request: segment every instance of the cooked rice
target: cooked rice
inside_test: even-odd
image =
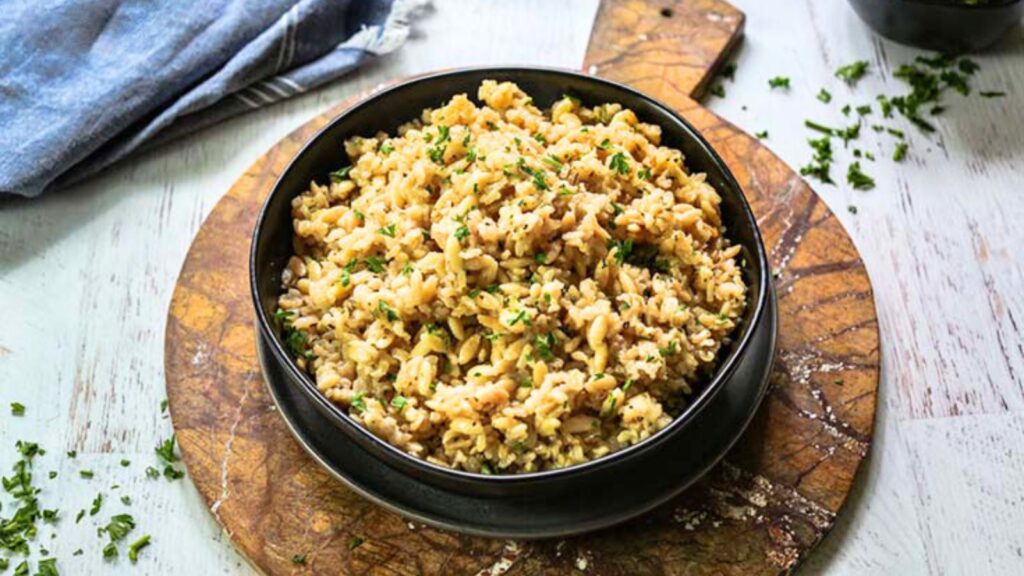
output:
[[[316,184],[292,201],[295,254],[284,272],[278,315],[299,365],[313,375],[320,390],[376,435],[416,456],[445,466],[488,473],[515,473],[562,467],[592,460],[641,441],[669,424],[695,386],[706,380],[745,307],[746,289],[737,260],[741,249],[726,238],[719,211],[720,197],[702,174],[687,174],[680,151],[660,145],[661,127],[639,122],[634,112],[615,103],[586,108],[569,96],[542,112],[516,84],[488,80],[480,85],[478,106],[464,94],[400,127],[396,136],[355,137],[344,143],[352,168],[333,174],[329,184]]]

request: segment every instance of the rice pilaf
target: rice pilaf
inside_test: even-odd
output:
[[[725,237],[717,193],[702,174],[688,174],[680,151],[660,145],[661,127],[640,122],[634,112],[614,103],[587,108],[568,95],[543,111],[514,83],[487,80],[478,89],[479,106],[462,94],[399,128],[396,136],[352,137],[344,145],[351,164],[292,200],[295,255],[286,266],[277,315],[298,364],[312,375],[320,391],[376,435],[415,456],[446,466],[485,473],[529,472],[583,463],[636,443],[664,428],[685,404],[688,394],[714,371],[717,356],[744,312],[747,291],[738,263],[740,248]]]

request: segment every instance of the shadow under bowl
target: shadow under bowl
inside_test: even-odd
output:
[[[755,218],[740,188],[725,164],[696,129],[669,108],[626,86],[578,73],[554,69],[505,67],[464,69],[420,77],[372,95],[338,115],[306,144],[279,178],[261,210],[254,232],[250,256],[250,281],[260,335],[266,340],[272,361],[277,363],[291,382],[339,432],[339,441],[353,441],[369,454],[405,475],[438,488],[479,497],[557,497],[571,492],[579,479],[585,476],[588,483],[613,480],[641,459],[657,458],[664,444],[682,431],[721,390],[748,349],[754,331],[765,318],[770,286],[767,258]],[[473,96],[484,79],[516,82],[543,109],[567,93],[579,98],[588,106],[613,101],[633,110],[641,121],[662,126],[662,144],[682,150],[689,171],[703,172],[722,198],[721,211],[729,238],[741,247],[741,269],[748,288],[748,305],[729,345],[723,349],[717,370],[708,382],[696,388],[687,406],[666,428],[637,444],[596,460],[565,468],[513,475],[488,475],[446,468],[414,457],[379,438],[351,418],[344,410],[324,397],[310,376],[297,366],[286,347],[281,329],[272,319],[281,290],[281,274],[292,252],[291,200],[307,189],[311,181],[327,182],[329,173],[346,164],[343,142],[352,136],[394,131],[425,108],[438,106],[461,92]]]

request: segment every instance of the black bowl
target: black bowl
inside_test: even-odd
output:
[[[660,447],[688,424],[722,388],[747,350],[751,335],[763,319],[769,292],[768,264],[756,221],[741,190],[724,163],[692,126],[662,104],[625,86],[574,72],[536,68],[473,68],[420,77],[371,96],[342,113],[313,137],[284,171],[266,201],[256,223],[250,255],[250,278],[259,329],[274,360],[281,365],[288,378],[342,434],[339,438],[355,442],[379,460],[413,478],[442,489],[483,496],[517,496],[545,494],[555,497],[573,490],[575,478],[612,480],[634,459],[656,457]],[[589,104],[617,102],[635,111],[641,120],[662,126],[662,143],[683,151],[689,170],[704,173],[723,198],[721,207],[730,240],[742,246],[742,270],[749,289],[748,306],[712,380],[696,390],[688,406],[667,427],[646,440],[600,459],[567,468],[515,475],[485,475],[446,468],[416,458],[376,437],[320,393],[311,377],[296,365],[285,345],[280,329],[271,320],[281,288],[281,273],[292,253],[291,199],[307,189],[310,181],[327,181],[329,173],[346,163],[342,144],[348,137],[396,130],[399,125],[417,116],[423,108],[438,106],[459,92],[473,95],[483,79],[516,81],[542,108],[569,93]]]
[[[979,4],[967,4],[957,0],[849,0],[859,17],[881,35],[898,42],[945,53],[959,53],[982,50],[996,43],[1011,29],[1019,25],[1024,11],[1024,0],[993,0]]]

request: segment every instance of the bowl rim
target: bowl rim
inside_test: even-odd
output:
[[[484,66],[458,68],[419,75],[371,92],[333,117],[303,143],[299,150],[277,177],[261,207],[252,232],[249,254],[250,293],[255,310],[258,329],[267,339],[272,353],[294,382],[299,382],[315,403],[350,434],[355,434],[412,467],[456,481],[506,485],[554,480],[607,468],[650,449],[663,442],[685,427],[709,402],[729,379],[749,345],[756,327],[763,318],[768,299],[770,276],[767,254],[756,218],[741,187],[724,161],[699,131],[688,121],[667,105],[627,85],[574,70],[539,66]],[[678,122],[684,129],[684,137],[693,138],[705,157],[722,173],[725,189],[738,197],[742,219],[749,220],[755,248],[748,257],[757,259],[760,272],[754,310],[749,321],[743,324],[734,348],[717,366],[713,376],[683,410],[665,427],[642,441],[596,459],[569,466],[532,472],[507,474],[486,474],[450,468],[418,458],[377,436],[321,393],[310,376],[299,368],[285,347],[261,305],[257,280],[257,249],[271,202],[282,190],[282,182],[299,160],[334,126],[351,115],[363,112],[383,96],[419,84],[437,82],[449,77],[470,74],[487,74],[497,77],[523,72],[572,77],[588,83],[603,84],[644,102]],[[439,100],[451,96],[440,83]]]

